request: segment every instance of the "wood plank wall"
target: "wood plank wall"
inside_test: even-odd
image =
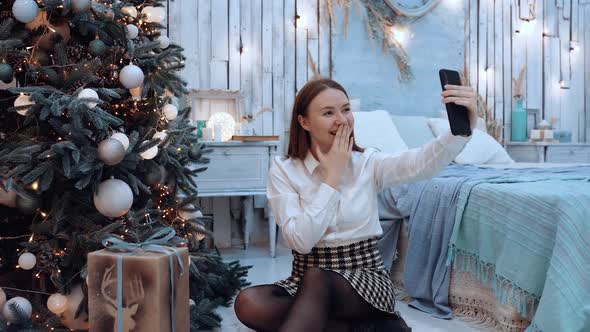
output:
[[[241,90],[243,98],[242,108],[247,112],[255,114],[263,109],[272,109],[274,112],[263,112],[256,120],[255,129],[258,134],[284,136],[289,126],[291,108],[296,92],[314,74],[309,64],[313,61],[322,76],[330,76],[331,29],[325,1],[319,0],[197,0],[193,1],[169,1],[169,35],[172,41],[184,47],[187,59],[183,77],[188,81],[190,89],[218,89]],[[200,104],[201,108],[208,109],[210,105]]]
[[[467,2],[466,41],[466,67],[469,71],[469,77],[494,113],[497,119],[501,119],[504,124],[504,140],[510,140],[510,116],[514,103],[512,99],[514,89],[512,78],[518,77],[521,68],[525,65],[527,69],[524,81],[524,107],[541,110],[543,118],[549,120],[553,117],[557,119],[556,127],[571,130],[573,142],[586,142],[590,140],[590,33],[590,0],[478,0]],[[580,50],[570,50],[576,44]]]

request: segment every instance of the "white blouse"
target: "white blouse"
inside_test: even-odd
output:
[[[281,231],[287,247],[303,254],[309,253],[313,247],[331,247],[344,245],[381,235],[382,231],[378,217],[377,194],[386,188],[404,183],[425,179],[433,176],[450,163],[462,149],[469,139],[448,133],[418,149],[410,150],[396,156],[379,152],[369,148],[362,152],[353,151],[350,164],[340,185],[336,189],[322,182],[321,168],[316,167],[320,164],[309,151],[304,160],[289,158],[282,156],[276,157],[271,166],[268,179],[267,196],[277,224]]]

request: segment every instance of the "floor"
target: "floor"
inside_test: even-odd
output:
[[[268,247],[257,246],[249,248],[248,250],[236,249],[226,249],[220,251],[225,261],[239,260],[242,265],[253,265],[248,275],[248,280],[254,285],[267,284],[283,278],[289,275],[291,267],[291,252],[286,248],[279,245],[277,248],[277,255],[274,259],[269,256]],[[396,308],[402,315],[411,328],[413,332],[440,332],[447,331],[460,332],[481,331],[481,330],[458,319],[448,320],[442,320],[434,318],[417,310],[408,307],[405,303],[398,301],[396,304]],[[240,323],[236,318],[232,307],[218,309],[218,313],[222,316],[222,327],[217,331],[226,332],[248,332],[252,331]]]

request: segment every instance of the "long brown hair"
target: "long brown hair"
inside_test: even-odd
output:
[[[309,132],[304,129],[299,123],[298,118],[299,115],[306,117],[308,113],[308,108],[311,102],[318,94],[327,89],[336,89],[342,91],[348,99],[348,95],[342,85],[331,79],[325,78],[321,78],[308,81],[297,94],[293,106],[290,127],[290,135],[287,155],[291,158],[305,159],[307,154],[310,149],[311,139]],[[365,150],[358,146],[353,141],[353,151],[363,152]]]

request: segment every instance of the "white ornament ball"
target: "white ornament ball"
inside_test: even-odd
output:
[[[197,305],[196,304],[196,303],[193,299],[189,299],[189,306]]]
[[[164,7],[157,7],[147,6],[142,10],[142,14],[144,17],[146,22],[160,23],[165,19],[166,13]]]
[[[68,328],[72,330],[89,330],[88,314],[83,310],[76,319],[76,313],[80,304],[84,299],[84,294],[82,288],[80,284],[73,286],[71,291],[69,295],[67,295],[67,302],[66,309],[62,315],[62,323]]]
[[[170,121],[175,120],[178,114],[178,110],[176,106],[172,104],[168,104],[163,107],[163,112],[166,119]]]
[[[2,310],[2,314],[6,320],[12,323],[18,323],[18,318],[15,316],[9,306],[13,303],[17,305],[25,315],[29,318],[32,314],[32,306],[30,302],[26,299],[22,297],[14,297],[7,301],[4,305]]]
[[[105,164],[110,166],[118,164],[125,158],[125,154],[126,150],[124,146],[121,142],[117,140],[112,138],[108,138],[100,142],[98,146],[97,153],[98,159],[104,162]]]
[[[30,106],[36,103],[27,95],[22,94],[15,100],[14,105],[15,107],[24,106]],[[27,109],[21,109],[16,112],[21,115],[26,116],[30,108],[25,108]]]
[[[20,255],[18,260],[18,264],[22,269],[26,270],[30,270],[35,267],[36,263],[36,257],[34,254],[30,253],[24,253]]]
[[[112,134],[110,138],[117,140],[122,144],[126,152],[129,146],[129,141],[128,136],[123,133],[119,132]]]
[[[143,83],[144,79],[144,74],[142,70],[138,66],[130,64],[124,67],[121,71],[119,77],[120,82],[125,88],[130,89],[135,88],[139,86]]]
[[[89,88],[85,88],[78,93],[77,98],[88,98],[99,99],[99,97],[96,91],[94,90]],[[96,102],[85,102],[89,109],[90,109],[94,108],[98,103]]]
[[[161,35],[156,39],[160,42],[159,43],[160,48],[164,49],[168,47],[170,45],[170,41],[168,37],[166,36]]]
[[[156,139],[158,138],[160,139],[160,143],[158,144],[162,144],[165,141],[168,136],[169,135],[165,132],[156,132],[152,137],[152,139]]]
[[[67,302],[68,304],[67,297],[64,295],[59,293],[55,293],[50,296],[47,301],[47,307],[52,313],[56,314],[60,314],[64,312],[67,308]]]
[[[0,288],[0,308],[4,308],[3,307],[6,302],[6,295],[4,291]]]
[[[13,3],[12,10],[13,14],[15,18],[19,21],[23,23],[28,23],[33,21],[36,17],[38,13],[39,9],[36,1],[32,0],[17,0]]]
[[[178,211],[178,215],[184,220],[189,220],[191,219],[203,217],[203,215],[201,211],[185,211],[181,209]],[[191,204],[187,204],[184,208],[190,209],[194,209],[195,207]]]
[[[131,189],[127,183],[118,179],[109,179],[104,181],[98,186],[98,190],[94,195],[93,201],[96,208],[103,215],[110,218],[116,218],[125,215],[131,207],[133,203],[133,194]]]
[[[138,27],[132,24],[128,24],[127,26],[126,24],[126,35],[128,39],[134,39],[138,36],[139,32]]]
[[[91,0],[72,0],[72,6],[73,10],[77,12],[81,12],[89,10],[91,6]]]
[[[146,22],[153,22],[152,19],[152,10],[155,8],[152,6],[146,6],[142,9],[141,13],[143,17]]]
[[[159,150],[157,145],[149,149],[140,153],[140,156],[144,159],[152,159],[157,156]],[[150,141],[147,140],[142,143],[142,145],[143,145]]]
[[[165,20],[166,16],[166,9],[163,7],[154,7],[153,11],[152,9],[152,14],[154,17],[155,22],[160,23],[161,23]]]
[[[136,18],[138,13],[137,8],[134,6],[126,6],[121,8],[121,11],[125,14],[133,18]]]

